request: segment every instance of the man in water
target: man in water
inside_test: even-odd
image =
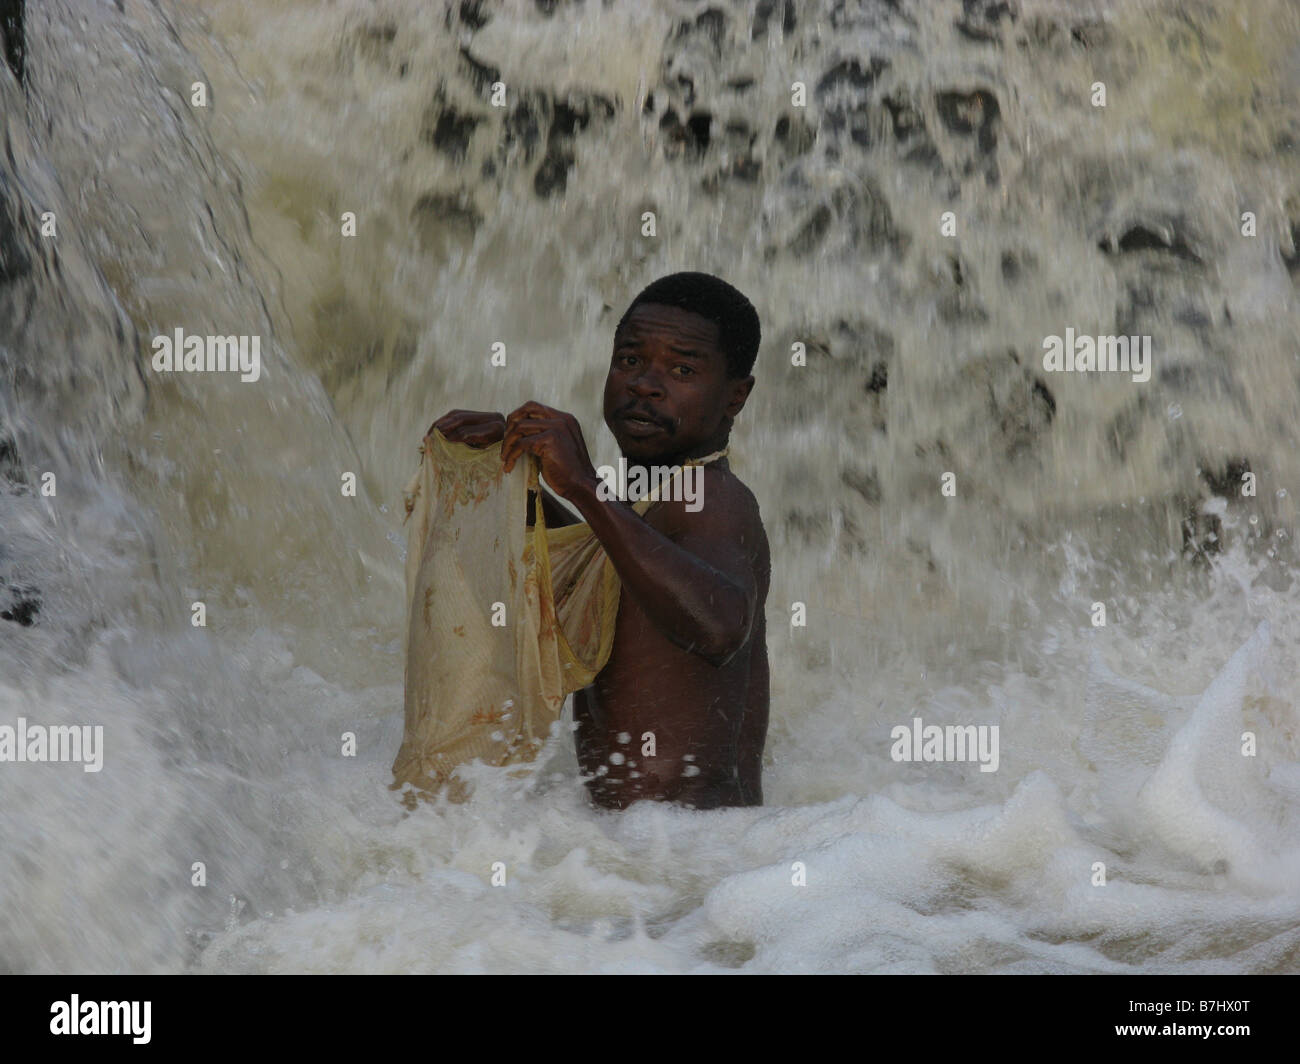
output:
[[[601,499],[599,479],[574,416],[531,401],[509,414],[453,410],[433,424],[449,440],[483,448],[501,440],[506,472],[525,454],[537,455],[546,485],[576,508],[601,542],[622,584],[611,657],[592,683],[574,694],[577,753],[594,802],[618,810],[642,799],[675,801],[697,808],[762,804],[761,761],[768,721],[769,680],[764,611],[770,576],[769,548],[755,497],[729,468],[725,455],[702,466],[698,502],[691,509],[668,493],[641,517],[624,501]],[[759,318],[750,302],[730,285],[706,273],[679,273],[657,280],[637,296],[615,330],[613,355],[604,390],[604,416],[634,479],[638,467],[676,466],[726,449],[732,423],[748,400],[760,338]],[[543,490],[543,511],[549,527],[578,523],[574,517]]]

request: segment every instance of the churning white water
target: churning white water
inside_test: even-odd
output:
[[[1287,0],[739,3],[366,0],[49,0],[26,10],[25,86],[0,67],[0,724],[103,726],[103,766],[0,761],[0,968],[13,971],[1295,972],[1300,969],[1300,601],[1295,546],[1300,400],[1300,16]],[[402,488],[428,423],[451,407],[507,410],[532,397],[578,415],[597,464],[617,457],[598,413],[615,320],[645,283],[683,268],[718,273],[754,301],[765,329],[753,397],[732,434],[732,465],[759,497],[774,552],[768,622],[773,694],[763,808],[701,812],[645,803],[617,815],[590,808],[567,734],[554,737],[531,777],[478,766],[473,800],[406,811],[386,785],[402,729]],[[260,375],[155,372],[151,342],[180,328],[188,335],[260,337]],[[1151,336],[1151,375],[1045,371],[1042,341],[1069,331],[1088,336]],[[999,764],[893,760],[892,729],[924,724],[998,726]]]

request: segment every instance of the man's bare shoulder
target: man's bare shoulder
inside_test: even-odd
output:
[[[688,498],[684,491],[669,491],[665,499],[652,507],[645,517],[658,529],[671,537],[683,534],[714,536],[738,540],[766,559],[767,545],[758,501],[747,485],[727,467],[712,463],[702,467],[690,467],[681,474],[694,473],[694,498]]]

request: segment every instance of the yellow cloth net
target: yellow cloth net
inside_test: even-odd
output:
[[[447,441],[437,430],[422,442],[420,468],[404,492],[409,530],[406,569],[408,624],[405,682],[405,735],[393,766],[396,788],[409,783],[418,791],[434,792],[450,779],[456,766],[476,758],[497,766],[533,761],[560,714],[565,695],[590,683],[607,662],[612,647],[620,590],[619,578],[592,530],[584,523],[547,530],[539,497],[535,505],[535,529],[526,527],[528,492],[539,490],[539,461],[527,454],[505,475],[500,443],[481,449]],[[643,515],[660,491],[632,504]],[[466,791],[458,779],[448,793],[455,800],[464,799]],[[725,454],[726,450],[686,464],[703,464]]]

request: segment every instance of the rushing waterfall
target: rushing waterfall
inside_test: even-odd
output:
[[[0,967],[12,971],[443,971],[1296,972],[1300,966],[1300,586],[1294,541],[1300,488],[1300,14],[1291,0],[815,0],[568,0],[46,0],[0,11],[0,728],[102,727],[101,769],[0,759]],[[454,407],[507,411],[532,398],[577,415],[597,465],[617,458],[599,407],[615,321],[645,283],[678,269],[715,272],[751,298],[764,325],[754,392],[731,437],[731,465],[759,498],[773,551],[768,633],[773,695],[762,808],[703,812],[647,803],[610,815],[587,803],[568,733],[553,736],[531,778],[477,766],[473,800],[405,810],[387,785],[402,730],[403,562],[402,491],[431,420]],[[914,727],[996,728],[996,767],[894,756]],[[154,357],[203,336],[247,371],[160,371]]]

